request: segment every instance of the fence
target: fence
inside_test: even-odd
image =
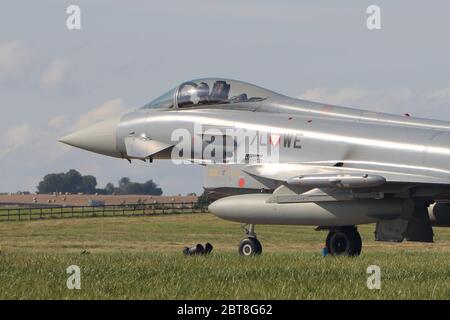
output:
[[[163,203],[141,204],[112,205],[94,206],[72,206],[50,207],[32,207],[4,208],[0,208],[0,222],[5,221],[39,220],[44,219],[69,218],[100,217],[131,216],[145,216],[171,214],[194,213],[201,213],[208,212],[207,204],[201,204],[194,201],[189,203]]]

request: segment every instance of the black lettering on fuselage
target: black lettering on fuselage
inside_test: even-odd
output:
[[[300,140],[301,142],[300,137],[300,135],[298,134],[295,135],[294,145],[293,147],[297,149],[301,149]]]
[[[292,147],[296,149],[300,149],[302,148],[300,143],[301,141],[300,137],[302,136],[299,134],[283,134],[283,144],[284,148],[290,148]]]
[[[290,148],[291,147],[292,137],[293,139],[293,134],[284,134],[283,137],[283,142],[285,149],[286,147]]]

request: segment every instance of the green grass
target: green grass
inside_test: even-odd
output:
[[[360,227],[364,243],[362,256],[355,258],[322,257],[320,253],[326,233],[314,231],[312,227],[284,226],[257,226],[257,233],[264,247],[263,256],[251,258],[238,257],[237,245],[243,234],[238,224],[222,221],[208,214],[188,214],[149,217],[70,219],[0,223],[0,299],[133,299],[359,299],[450,299],[450,229],[436,228],[436,244],[405,243],[399,244],[373,242],[373,226]],[[214,246],[214,252],[208,257],[184,257],[180,251],[186,245],[198,243],[211,242]],[[373,264],[380,266],[382,273],[382,290],[369,290],[366,286],[367,277],[366,268]],[[66,286],[66,268],[73,264],[81,266],[81,290],[68,290]]]

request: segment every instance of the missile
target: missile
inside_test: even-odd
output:
[[[314,175],[303,175],[295,177],[290,178],[286,181],[289,185],[309,187],[319,188],[324,187],[352,188],[365,188],[378,186],[384,184],[387,180],[383,177],[378,175],[358,174],[328,175],[330,174],[316,174]]]

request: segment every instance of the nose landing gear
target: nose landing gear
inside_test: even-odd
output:
[[[260,255],[262,252],[262,246],[261,244],[256,237],[256,233],[254,231],[254,225],[250,224],[248,230],[244,225],[244,230],[245,230],[247,237],[242,240],[241,241],[239,245],[239,254],[243,256],[249,256]]]

